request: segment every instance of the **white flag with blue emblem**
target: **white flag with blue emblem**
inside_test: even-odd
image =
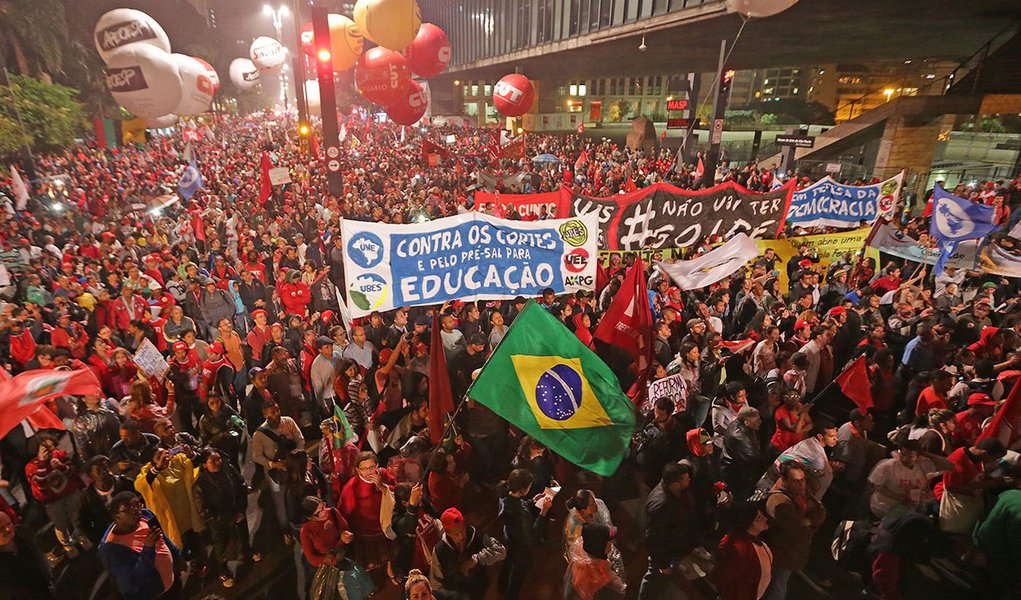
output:
[[[954,253],[959,242],[971,239],[979,239],[985,237],[998,227],[994,224],[995,208],[955,196],[937,185],[934,189],[933,207],[929,234],[939,242],[940,256],[933,273],[937,275],[942,274],[946,262]]]
[[[178,190],[181,196],[186,200],[190,200],[198,190],[204,187],[203,179],[197,167],[196,162],[192,160],[179,179]]]

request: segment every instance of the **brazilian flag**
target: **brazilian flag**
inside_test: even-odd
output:
[[[532,300],[517,317],[469,390],[468,396],[488,407],[503,418],[540,441],[553,451],[579,466],[605,476],[613,475],[624,457],[635,429],[634,408],[610,368],[552,315]]]

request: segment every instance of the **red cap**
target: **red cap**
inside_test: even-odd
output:
[[[804,327],[808,327],[812,325],[807,321],[803,320],[799,320],[795,322],[794,331],[798,331],[804,328]]]
[[[186,343],[182,341],[178,341],[173,344],[172,348],[175,353],[179,351],[187,351],[188,347]]]
[[[261,309],[257,309],[251,312],[253,319],[259,315],[267,316],[268,313],[265,310]]]
[[[389,361],[390,357],[392,356],[393,350],[389,348],[385,348],[379,352],[379,361],[381,365]]]
[[[828,315],[833,316],[837,316],[841,314],[846,314],[846,307],[840,306],[831,308],[828,312]]]
[[[667,291],[667,294],[670,295],[674,294],[675,292],[677,293],[681,292],[679,288],[675,286],[671,286]]]
[[[283,329],[283,325],[281,323],[277,322],[278,323],[273,323],[270,327],[270,329]]]
[[[211,352],[222,355],[226,353],[223,344],[220,342],[215,342],[208,347],[208,351]]]
[[[996,406],[997,403],[987,394],[979,392],[971,394],[968,398],[967,405],[969,406]]]
[[[798,263],[799,267],[803,268],[807,268],[811,266],[812,265],[812,261],[808,259],[803,259]]]
[[[444,511],[441,516],[441,521],[442,525],[445,530],[454,530],[464,525],[464,518],[461,512],[456,508],[451,507]]]
[[[158,263],[162,263],[162,257],[158,254],[154,253],[144,256],[143,260],[147,262],[150,261],[154,261]]]

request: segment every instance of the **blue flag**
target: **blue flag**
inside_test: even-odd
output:
[[[186,201],[191,199],[198,190],[204,188],[204,183],[201,175],[194,160],[192,160],[189,165],[184,171],[179,179],[178,188],[179,193]]]
[[[958,243],[965,240],[983,238],[998,227],[993,223],[995,216],[995,208],[957,197],[937,185],[934,189],[934,194],[930,233],[938,242],[940,250],[940,256],[934,268],[934,275],[942,274],[947,261],[956,250]]]

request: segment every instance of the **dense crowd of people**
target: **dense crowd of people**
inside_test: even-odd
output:
[[[806,250],[784,263],[769,249],[744,268],[706,289],[680,290],[654,266],[646,266],[654,337],[652,379],[680,375],[685,393],[637,406],[640,423],[621,468],[610,478],[580,470],[476,401],[467,402],[437,447],[429,442],[429,356],[444,353],[454,399],[460,399],[527,299],[401,308],[348,323],[343,311],[344,269],[339,219],[405,224],[470,211],[478,170],[532,172],[527,191],[553,191],[566,183],[595,196],[665,180],[685,189],[699,187],[695,164],[680,165],[668,150],[646,157],[605,139],[530,135],[529,153],[553,153],[561,163],[535,167],[526,159],[490,165],[491,132],[458,128],[397,129],[355,119],[345,121],[342,196],[328,197],[322,161],[308,158],[307,140],[289,136],[287,119],[261,114],[220,120],[201,143],[160,136],[146,145],[101,149],[89,144],[35,159],[40,176],[28,206],[16,209],[13,193],[0,201],[0,364],[9,376],[41,370],[90,370],[101,385],[96,394],[63,397],[46,404],[68,431],[24,421],[0,440],[0,597],[56,598],[50,566],[96,551],[120,594],[130,600],[180,597],[184,569],[217,578],[227,588],[274,548],[254,546],[248,507],[264,494],[278,538],[301,549],[299,593],[315,599],[358,599],[392,586],[411,599],[481,599],[494,586],[502,599],[524,598],[544,547],[563,557],[563,597],[584,600],[619,598],[661,598],[784,599],[790,586],[836,586],[834,572],[856,574],[855,585],[882,600],[897,600],[925,587],[923,566],[940,557],[982,574],[970,582],[989,597],[1016,598],[1021,584],[1012,559],[1021,551],[1017,441],[981,435],[1021,375],[1021,314],[1017,281],[951,268],[938,277],[898,259],[875,265],[851,255],[824,267]],[[602,352],[592,334],[636,257],[606,264],[607,284],[591,293],[545,294],[538,301],[586,344]],[[1002,208],[1005,228],[1021,210],[1021,181],[955,191]],[[720,167],[716,176],[762,192],[786,175],[754,163]],[[873,407],[856,409],[833,380],[860,358]],[[188,157],[198,163],[205,185],[190,200],[170,201]],[[48,553],[22,521],[33,505],[43,509],[57,541]],[[262,153],[290,171],[292,182],[261,197]],[[456,153],[429,167],[418,154],[421,141],[457,136]],[[138,352],[164,356],[166,371],[139,368]],[[921,229],[925,219],[906,208],[902,225]],[[442,347],[431,347],[434,309]],[[482,527],[484,514],[496,514],[498,526]],[[623,390],[635,374],[623,370]]]

